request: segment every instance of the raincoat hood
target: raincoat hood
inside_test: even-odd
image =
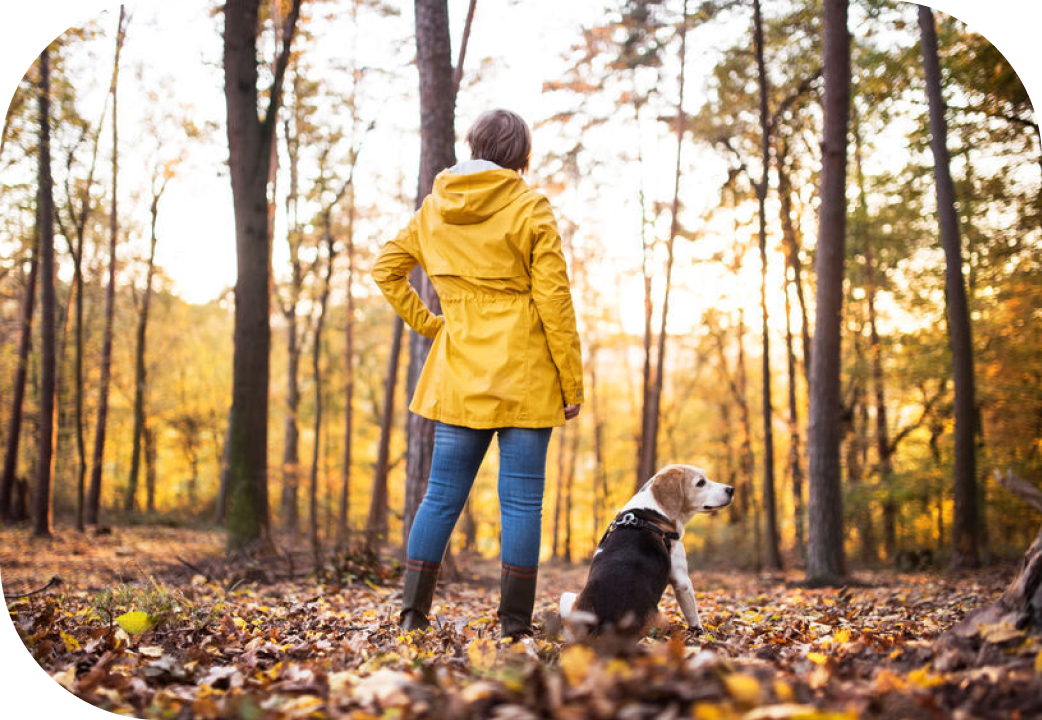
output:
[[[433,208],[445,222],[454,225],[467,225],[482,222],[524,194],[528,186],[516,171],[506,169],[486,160],[467,160],[442,172],[435,178],[432,194]]]

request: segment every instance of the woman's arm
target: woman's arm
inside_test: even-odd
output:
[[[414,215],[407,226],[392,240],[387,242],[381,249],[372,270],[373,277],[378,286],[397,313],[414,330],[422,335],[433,338],[444,323],[444,318],[432,313],[409,282],[408,277],[411,271],[419,262],[419,249],[416,233],[416,216]]]
[[[584,399],[581,349],[565,260],[555,219],[548,200],[541,196],[534,207],[532,220],[534,236],[530,269],[533,298],[545,331],[550,352],[560,378],[565,405],[580,405]]]

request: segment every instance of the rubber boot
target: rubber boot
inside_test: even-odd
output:
[[[501,637],[513,639],[532,635],[531,624],[537,584],[537,567],[527,568],[503,564],[501,572],[501,598],[498,612],[501,628]]]
[[[404,631],[421,630],[428,628],[430,624],[428,618],[440,567],[440,563],[431,563],[407,558],[403,584],[402,608],[399,618],[400,626]]]

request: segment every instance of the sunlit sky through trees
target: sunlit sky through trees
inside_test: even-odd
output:
[[[671,193],[675,145],[668,125],[648,113],[638,135],[624,105],[604,125],[585,134],[583,144],[596,161],[581,183],[549,177],[557,165],[548,155],[575,142],[566,125],[545,120],[577,105],[560,92],[544,92],[544,83],[562,78],[574,56],[569,49],[581,41],[581,29],[604,21],[603,5],[596,0],[527,0],[523,2],[478,2],[457,109],[458,158],[470,156],[462,140],[468,125],[484,108],[503,105],[520,111],[536,129],[530,184],[553,187],[550,193],[577,252],[596,253],[598,262],[589,271],[613,291],[601,299],[616,306],[624,329],[636,334],[642,323],[639,215],[635,200],[641,184],[650,205],[665,202]],[[227,173],[220,18],[208,0],[187,0],[177,3],[138,2],[126,5],[132,16],[124,52],[120,102],[121,144],[125,159],[121,184],[132,246],[142,253],[146,235],[148,168],[160,137],[163,156],[186,155],[163,200],[159,215],[157,261],[179,295],[195,303],[221,296],[235,283],[232,200]],[[338,3],[306,3],[306,36],[295,41],[304,78],[320,85],[318,122],[350,134],[346,116],[333,105],[350,93],[352,62],[364,69],[358,93],[361,122],[377,121],[366,139],[356,175],[359,204],[368,209],[360,226],[359,243],[374,249],[406,221],[412,206],[418,157],[418,118],[411,4],[391,3],[400,11],[391,17],[364,10],[356,24]],[[748,246],[755,229],[754,203],[741,204],[733,213],[714,212],[727,166],[720,154],[695,141],[684,146],[681,223],[698,241],[678,243],[678,288],[670,323],[672,332],[688,332],[707,307],[745,308],[751,318],[756,311],[759,260],[749,252],[737,281],[717,262],[703,262],[734,250],[735,242]],[[690,31],[685,109],[692,114],[704,104],[711,70],[721,51],[749,31],[746,13],[734,13],[728,20]],[[94,17],[94,40],[71,48],[82,114],[95,123],[107,88],[115,10]],[[905,126],[895,121],[884,135],[872,139],[877,150],[865,162],[870,173],[904,161]],[[286,219],[284,197],[289,179],[280,176],[273,263],[277,278],[284,273]],[[676,97],[675,54],[668,53],[654,111],[666,110]],[[458,49],[468,1],[454,0],[450,5],[454,57]],[[657,237],[668,233],[669,213],[661,210],[648,230]],[[803,230],[811,246],[816,229],[813,207],[802,213]],[[782,319],[782,293],[771,293],[771,315],[777,329]],[[916,318],[900,317],[896,308],[883,308],[890,322],[914,326]],[[781,259],[771,265],[770,287],[781,287]],[[201,130],[198,138],[185,140],[182,120]],[[636,160],[638,141],[645,163],[641,178]],[[856,34],[859,9],[852,9],[851,28]],[[316,159],[304,152],[303,173]],[[910,27],[900,43],[915,42]],[[807,187],[806,199],[811,202],[815,188]],[[271,33],[264,50],[271,56]]]

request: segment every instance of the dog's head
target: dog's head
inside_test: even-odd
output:
[[[665,515],[670,519],[683,525],[687,523],[695,513],[708,512],[720,509],[730,504],[734,493],[733,487],[708,480],[704,471],[696,467],[685,465],[670,465],[665,467],[649,480],[646,486]]]

